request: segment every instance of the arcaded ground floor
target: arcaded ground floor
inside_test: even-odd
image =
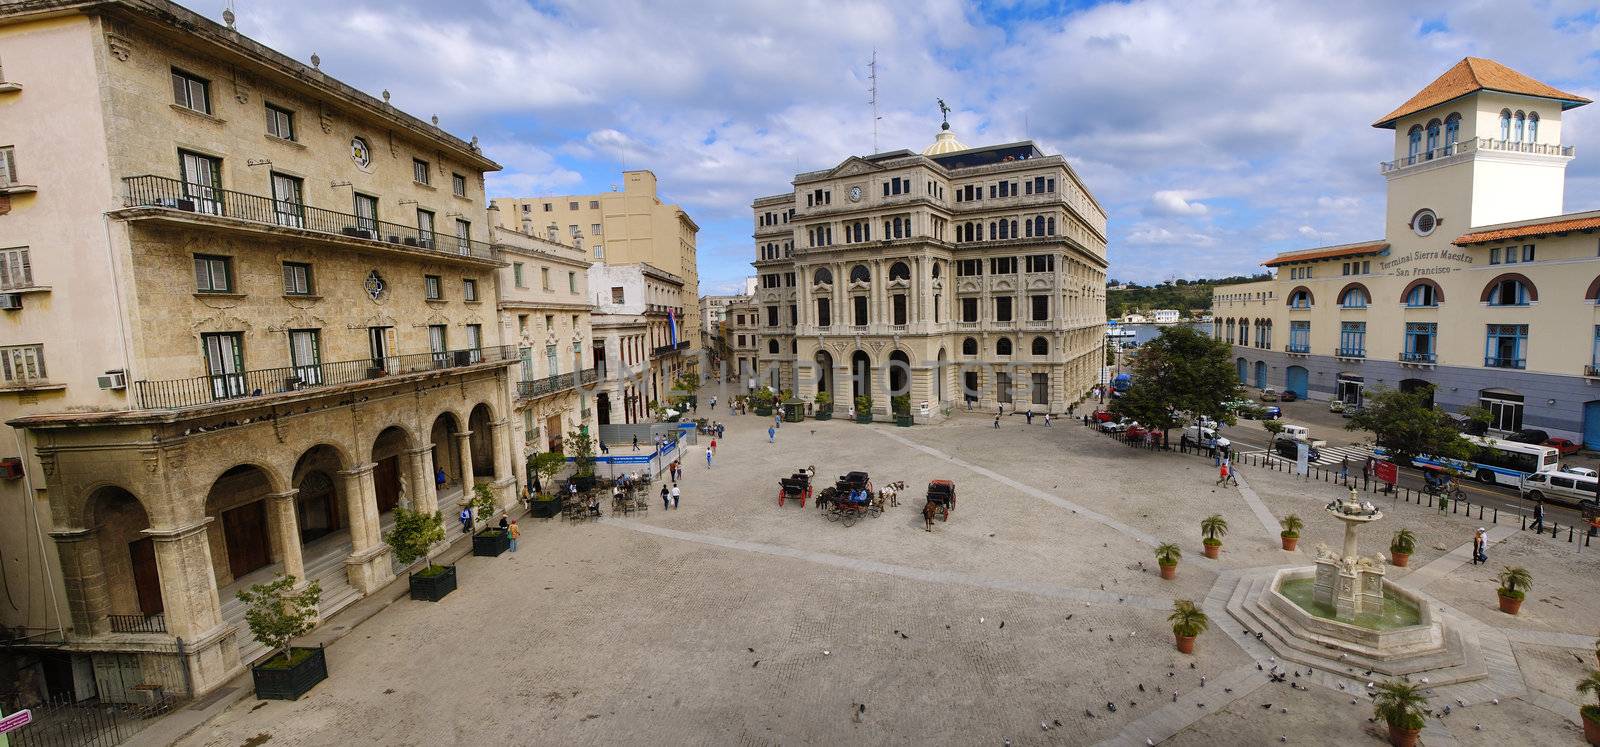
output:
[[[940,425],[907,428],[836,421],[785,424],[768,444],[766,418],[720,416],[730,427],[708,469],[702,455],[685,462],[681,507],[580,524],[526,520],[520,552],[459,562],[460,589],[439,603],[399,601],[328,648],[331,677],[298,702],[240,701],[183,744],[931,744],[1219,744],[1380,744],[1368,702],[1349,693],[1362,674],[1328,671],[1272,684],[1256,665],[1270,654],[1220,607],[1239,575],[1258,568],[1310,564],[1316,542],[1336,543],[1339,524],[1320,510],[1337,488],[1247,469],[1243,488],[1217,488],[1209,459],[1130,449],[1079,426],[1007,416],[997,431],[990,416],[956,416]],[[1419,536],[1409,569],[1391,569],[1391,578],[1450,607],[1454,622],[1481,638],[1500,703],[1491,704],[1482,683],[1436,688],[1433,706],[1453,705],[1453,714],[1428,721],[1424,744],[1579,744],[1576,682],[1593,664],[1600,550],[1493,525],[1489,565],[1470,565],[1464,547],[1479,522],[1399,502],[1364,537],[1364,551],[1380,550],[1388,533],[1404,525]],[[883,515],[848,527],[827,520],[812,504],[777,506],[777,479],[814,464],[821,479],[865,469],[879,485],[903,479],[910,494]],[[1192,657],[1176,652],[1165,617],[1176,598],[1195,599],[1214,620]],[[1494,574],[1506,563],[1528,567],[1536,583],[1518,617],[1496,611]],[[930,479],[954,479],[959,497],[949,521],[924,532],[920,496]],[[1218,512],[1231,524],[1220,561],[1202,558],[1198,522]],[[1151,549],[1162,540],[1179,544],[1185,554],[1175,581],[1160,580]],[[1282,551],[1275,518],[1293,512],[1307,520],[1299,553]]]

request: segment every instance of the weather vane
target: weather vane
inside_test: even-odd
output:
[[[946,104],[942,98],[938,98],[937,100],[943,121],[941,127],[942,130],[949,130],[948,115],[951,110]]]

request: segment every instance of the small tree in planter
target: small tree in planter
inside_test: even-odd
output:
[[[1600,705],[1584,705],[1580,710],[1582,719],[1585,738],[1590,745],[1600,747]],[[1588,694],[1600,701],[1600,670],[1592,671],[1582,680],[1577,683],[1576,691],[1581,694]]]
[[[1213,559],[1218,558],[1222,544],[1221,537],[1225,536],[1228,530],[1227,522],[1222,516],[1214,514],[1201,521],[1205,557]]]
[[[474,556],[497,556],[509,548],[509,538],[504,531],[495,526],[489,524],[490,519],[498,512],[498,504],[488,483],[480,483],[474,487],[474,495],[470,503],[473,512],[475,523],[480,520],[485,524],[484,528],[474,533],[472,541],[472,551]]]
[[[824,391],[817,393],[814,398],[815,410],[815,417],[819,420],[826,420],[831,419],[832,413],[833,399],[831,393]]]
[[[1300,530],[1304,527],[1303,522],[1297,515],[1292,514],[1281,519],[1283,530],[1279,533],[1284,551],[1296,551]]]
[[[435,565],[428,556],[429,548],[445,539],[445,535],[439,512],[427,513],[413,511],[403,506],[394,508],[394,528],[383,537],[391,548],[396,560],[404,566],[409,566],[419,559],[428,559],[427,565],[408,579],[411,600],[437,601],[456,588],[455,567]]]
[[[858,423],[868,423],[872,422],[872,413],[873,401],[871,396],[867,395],[861,395],[856,397],[854,401],[856,412],[856,419]]]
[[[322,648],[291,648],[293,639],[306,634],[315,627],[320,597],[320,583],[314,580],[299,592],[292,592],[297,578],[282,574],[272,581],[256,584],[235,594],[247,607],[245,618],[254,639],[272,653],[269,659],[251,668],[257,696],[263,699],[296,699],[328,676]]]
[[[897,426],[906,427],[912,425],[914,421],[911,412],[910,396],[906,394],[891,396],[891,405]]]
[[[1384,720],[1388,727],[1390,744],[1396,747],[1415,747],[1420,731],[1424,724],[1428,703],[1422,685],[1399,681],[1392,681],[1376,685],[1374,700],[1374,716]]]
[[[1498,576],[1501,585],[1498,592],[1500,610],[1508,614],[1517,615],[1519,611],[1527,590],[1531,589],[1532,583],[1531,573],[1527,569],[1519,567],[1506,566]]]
[[[1408,529],[1403,528],[1394,533],[1390,547],[1392,564],[1398,567],[1406,567],[1410,556],[1415,550],[1415,535]]]
[[[1170,580],[1174,578],[1182,550],[1175,544],[1169,543],[1163,543],[1156,548],[1155,552],[1162,580]]]
[[[1177,648],[1182,654],[1193,654],[1195,639],[1199,633],[1204,632],[1209,626],[1209,617],[1190,600],[1181,599],[1174,602],[1173,609],[1167,620],[1172,623]]]
[[[767,389],[763,388],[753,393],[750,398],[751,404],[753,409],[757,415],[770,417],[772,414],[772,410],[774,399],[773,393]]]

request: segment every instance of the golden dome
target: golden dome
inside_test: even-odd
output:
[[[948,124],[938,134],[935,141],[922,151],[923,156],[933,156],[951,153],[968,149],[968,147],[957,140],[955,134],[948,129]]]

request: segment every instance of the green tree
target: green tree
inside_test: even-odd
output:
[[[1196,606],[1191,600],[1179,599],[1174,602],[1173,611],[1168,617],[1168,621],[1172,623],[1175,635],[1186,637],[1193,637],[1205,631],[1209,625],[1208,615]]]
[[[1275,439],[1277,435],[1283,432],[1284,428],[1284,423],[1278,419],[1269,419],[1262,422],[1264,428],[1268,431],[1271,436]]]
[[[475,521],[481,521],[487,524],[492,516],[499,511],[499,506],[491,488],[488,483],[479,483],[473,487],[473,496],[470,501]]]
[[[1399,681],[1391,681],[1377,685],[1374,700],[1374,716],[1383,719],[1388,725],[1398,728],[1420,728],[1424,725],[1428,701],[1422,685]]]
[[[283,653],[285,665],[291,662],[289,645],[294,638],[304,635],[314,628],[320,596],[320,582],[313,581],[297,594],[293,589],[297,579],[293,576],[281,575],[271,581],[257,584],[236,593],[237,598],[247,606],[245,618],[254,639],[270,651]]]
[[[576,475],[582,477],[592,477],[595,473],[595,443],[585,427],[568,432],[563,442],[569,446],[573,456],[576,469]]]
[[[535,454],[529,456],[527,461],[528,469],[540,477],[541,487],[552,486],[555,476],[564,468],[566,461],[565,455],[560,452],[548,451]]]
[[[1126,394],[1113,402],[1110,410],[1117,415],[1130,417],[1144,425],[1162,430],[1164,439],[1169,429],[1181,424],[1180,418],[1208,417],[1216,421],[1231,423],[1235,420],[1223,403],[1237,398],[1238,382],[1229,343],[1206,336],[1187,325],[1164,328],[1158,337],[1141,346],[1132,366],[1133,384]]]
[[[1219,514],[1214,514],[1202,520],[1201,525],[1201,530],[1204,537],[1204,544],[1221,544],[1220,539],[1228,533],[1228,525],[1225,519]]]
[[[1168,566],[1172,566],[1176,565],[1181,557],[1181,550],[1176,544],[1170,543],[1163,543],[1155,549],[1158,565]]]
[[[679,391],[683,392],[687,397],[693,398],[697,398],[697,393],[701,385],[701,381],[699,375],[694,372],[688,372],[679,376],[674,382],[674,388]]]
[[[444,540],[445,536],[439,512],[428,513],[413,511],[403,506],[398,506],[393,510],[394,520],[393,528],[384,537],[385,542],[392,548],[395,559],[404,566],[408,566],[420,558],[426,558],[429,549],[435,544]],[[427,568],[431,571],[434,566],[430,557]]]
[[[1465,460],[1471,456],[1474,448],[1459,432],[1456,422],[1441,408],[1431,404],[1431,391],[1427,389],[1408,391],[1380,388],[1366,395],[1363,409],[1348,419],[1345,428],[1349,430],[1364,430],[1372,433],[1376,444],[1389,452],[1390,460],[1398,464],[1410,464],[1415,457],[1426,455]]]

